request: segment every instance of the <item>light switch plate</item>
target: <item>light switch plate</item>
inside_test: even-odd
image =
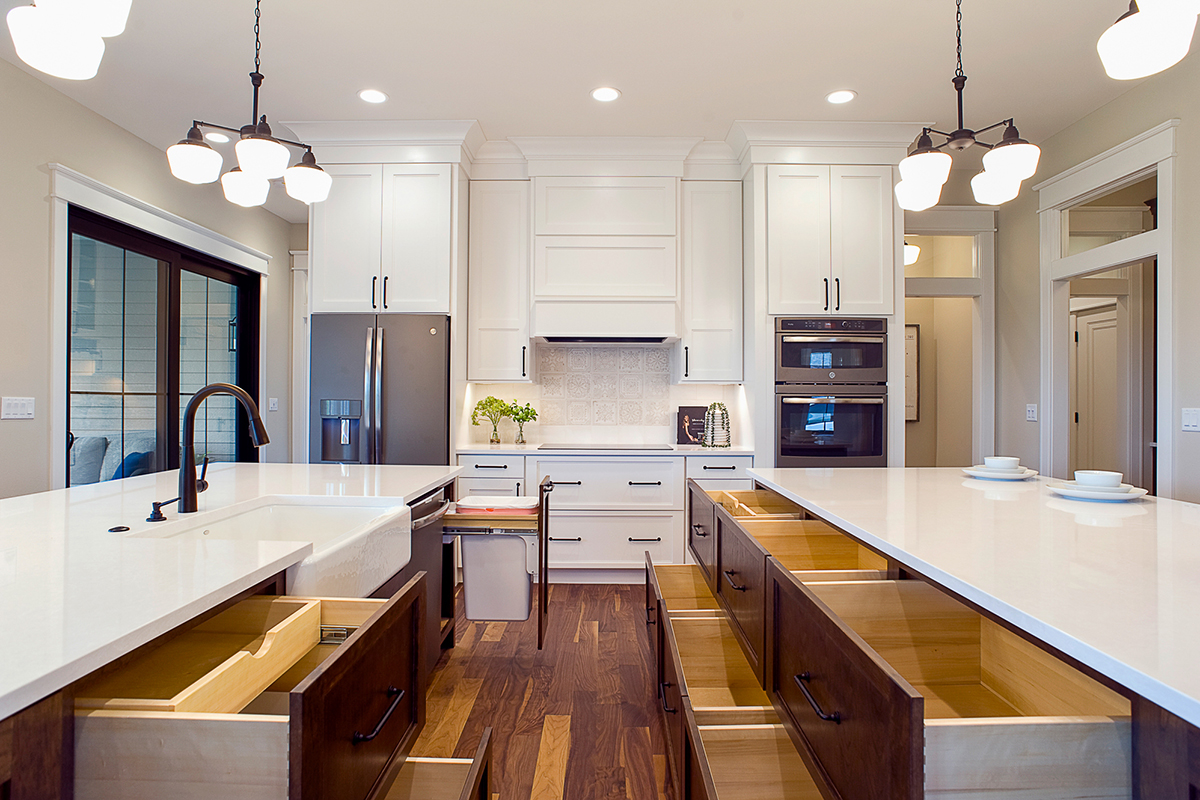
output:
[[[0,419],[35,419],[35,398],[3,397],[0,403]]]
[[[1037,411],[1037,404],[1028,404],[1026,408],[1026,421],[1036,422],[1038,420]]]
[[[1182,430],[1192,432],[1200,432],[1200,408],[1182,408]]]
[[[279,411],[279,403],[278,398],[269,398],[268,407],[268,411]]]

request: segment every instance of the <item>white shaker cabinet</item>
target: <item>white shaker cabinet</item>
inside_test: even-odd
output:
[[[682,185],[681,253],[682,257],[682,335],[677,348],[676,368],[680,382],[736,383],[743,381],[742,298],[742,184],[734,181],[684,181]]]
[[[779,165],[768,167],[767,198],[768,308],[770,314],[826,315],[889,314],[894,312],[895,248],[893,226],[892,167],[884,166]]]
[[[451,166],[443,164],[365,165],[333,165],[323,167],[334,178],[328,200],[310,207],[310,279],[313,312],[374,313],[450,313],[451,205]]]
[[[676,195],[678,179],[646,177],[535,177],[535,210],[534,227],[536,235],[673,236],[676,232]]]
[[[472,181],[470,188],[468,286],[468,314],[469,326],[467,380],[481,382],[531,382],[532,350],[529,334],[529,280],[531,265],[530,230],[530,185],[528,181]]]

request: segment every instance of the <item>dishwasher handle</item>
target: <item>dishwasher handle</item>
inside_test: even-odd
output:
[[[415,531],[433,524],[443,519],[451,506],[451,501],[445,501],[437,510],[425,516],[413,521],[412,526],[413,531]]]

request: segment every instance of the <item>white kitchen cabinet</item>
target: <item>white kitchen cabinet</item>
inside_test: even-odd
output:
[[[310,206],[310,256],[309,277],[313,312],[373,312],[379,310],[381,273],[382,166],[369,165],[325,165],[324,169],[333,179],[328,200]]]
[[[470,188],[468,286],[468,322],[469,326],[467,380],[482,382],[530,382],[532,373],[532,350],[529,333],[529,279],[531,268],[530,230],[530,185],[528,181],[473,181]]]
[[[670,563],[676,560],[674,552],[676,542],[682,540],[683,511],[641,512],[599,511],[552,511],[547,560],[551,569],[644,569],[646,553],[650,553],[656,563]]]
[[[679,382],[737,383],[743,380],[742,295],[742,184],[730,181],[687,181],[682,184],[681,254],[682,258],[682,334],[675,359]]]
[[[676,232],[676,195],[678,179],[645,177],[535,177],[535,234],[540,235],[649,235],[674,236]]]
[[[443,164],[372,165],[328,165],[324,168],[334,177],[330,195],[326,202],[310,206],[310,280],[313,312],[376,313],[392,312],[449,313],[451,238],[451,166]]]
[[[891,314],[894,310],[895,251],[893,226],[892,167],[886,166],[777,165],[768,167],[767,196],[768,308],[770,314],[826,315]]]
[[[537,236],[535,245],[534,294],[536,299],[620,300],[665,298],[676,299],[677,293],[676,236]]]

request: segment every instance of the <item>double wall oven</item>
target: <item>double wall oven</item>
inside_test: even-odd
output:
[[[776,318],[776,465],[782,467],[887,466],[887,319]]]

